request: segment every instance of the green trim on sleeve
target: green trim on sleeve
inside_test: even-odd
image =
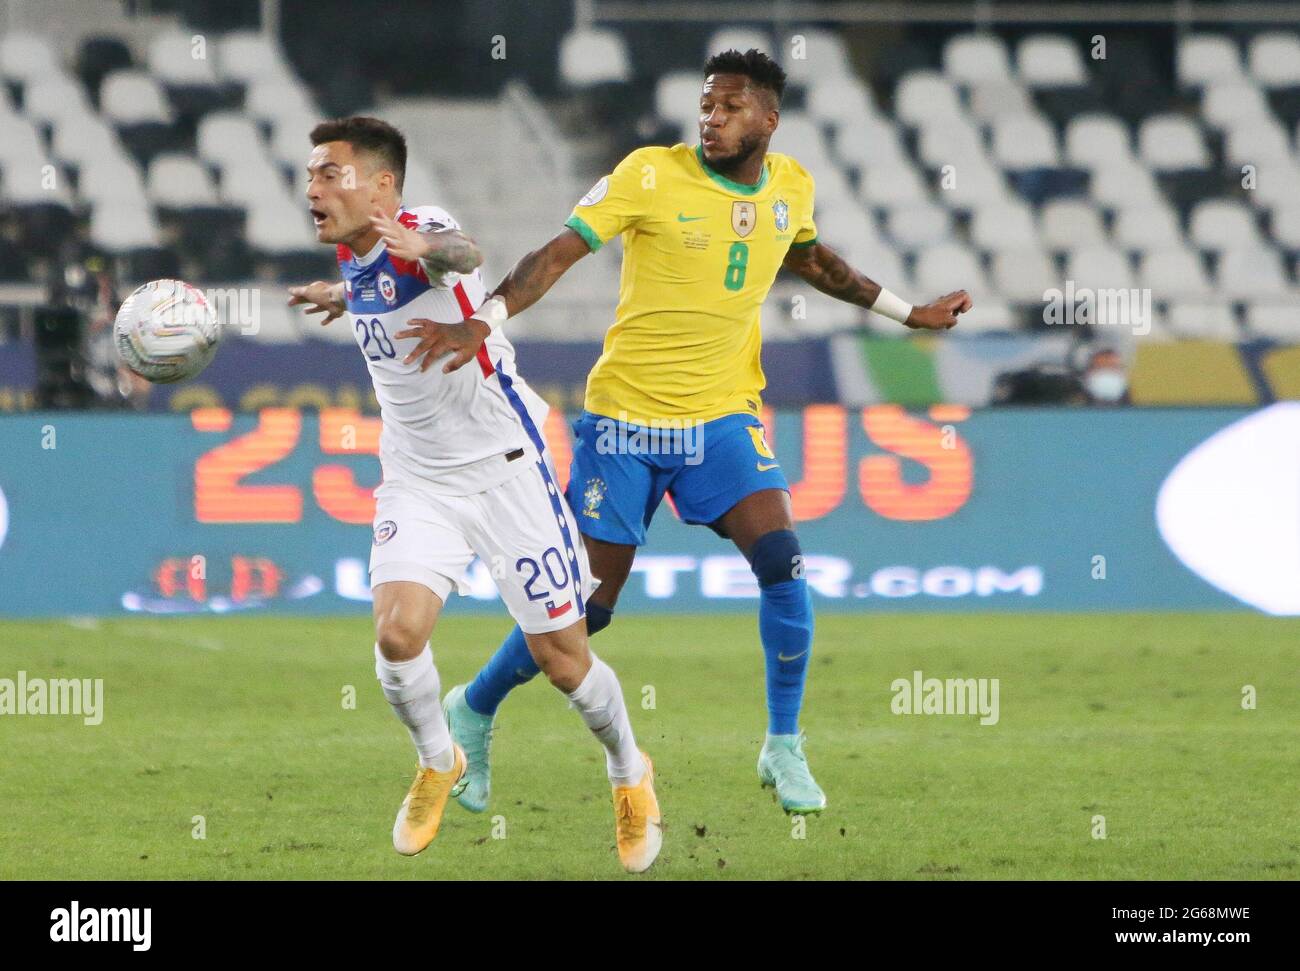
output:
[[[577,232],[587,244],[592,252],[596,252],[602,247],[603,243],[599,237],[583,219],[575,214],[571,216],[563,225]]]
[[[815,236],[810,239],[801,242],[797,241],[791,243],[791,248],[803,248],[811,246],[818,242],[818,237]]]

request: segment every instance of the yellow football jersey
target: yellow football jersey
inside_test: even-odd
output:
[[[632,152],[580,200],[565,225],[580,233],[593,251],[621,233],[624,250],[615,322],[606,334],[603,352],[588,379],[585,406],[589,412],[642,424],[657,419],[712,419],[735,413],[758,414],[765,380],[760,363],[760,308],[790,247],[815,243],[813,178],[795,161],[784,155],[768,152],[758,184],[743,186],[708,168],[699,146],[676,145],[671,148],[647,147]]]

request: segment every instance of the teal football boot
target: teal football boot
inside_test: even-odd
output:
[[[489,757],[493,730],[494,717],[480,714],[472,709],[465,700],[466,685],[457,685],[448,692],[443,701],[444,712],[453,741],[463,749],[467,760],[467,768],[460,780],[451,790],[451,795],[456,798],[462,807],[472,812],[481,813],[487,808],[490,791],[490,772]]]
[[[826,805],[826,796],[811,776],[802,747],[804,735],[772,735],[768,734],[756,767],[763,787],[774,787],[783,810],[790,814],[808,814],[822,811]]]

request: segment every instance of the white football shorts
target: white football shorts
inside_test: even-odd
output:
[[[463,596],[469,592],[464,574],[476,555],[488,566],[510,613],[525,633],[543,633],[564,629],[585,616],[586,599],[595,588],[581,536],[548,460],[541,463],[522,457],[520,473],[483,492],[461,496],[439,494],[410,478],[386,479],[375,491],[376,505],[370,572],[371,588],[387,581],[412,581],[427,586],[445,603],[453,588]]]

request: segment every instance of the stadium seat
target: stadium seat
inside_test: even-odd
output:
[[[839,206],[832,208],[820,208],[816,220],[818,231],[818,237],[839,250],[846,250],[850,248],[877,248],[882,245],[874,220],[869,213],[864,212],[856,207]]]
[[[984,205],[1001,203],[1009,197],[1006,181],[1001,171],[981,154],[973,156],[955,167],[952,173],[953,179],[950,187],[944,186],[942,174],[940,180],[939,201],[957,210],[971,210]]]
[[[970,226],[971,241],[982,250],[989,251],[1039,247],[1038,231],[1030,206],[1019,200],[980,207],[973,211]]]
[[[899,133],[892,120],[881,114],[859,125],[847,127],[838,132],[835,139],[835,151],[837,156],[850,167],[869,170],[877,166],[896,168],[913,166],[903,146]]]
[[[928,300],[957,289],[967,289],[977,302],[990,297],[991,291],[979,262],[973,250],[959,243],[947,241],[923,248],[917,252],[914,271],[915,287],[924,296],[917,299]]]
[[[1063,287],[1063,281],[1051,257],[1042,250],[1034,248],[1007,248],[994,251],[991,258],[992,283],[1002,298],[1016,303],[1041,305],[1047,290]],[[1010,240],[1007,245],[1015,247],[1018,241]]]
[[[337,326],[321,327],[318,321],[276,299],[267,299],[269,295],[264,292],[257,307],[256,330],[246,336],[260,343],[273,344],[296,343],[313,331],[342,330],[352,339],[351,332]]]
[[[1201,300],[1179,299],[1171,302],[1166,317],[1166,324],[1170,331],[1179,338],[1225,342],[1236,342],[1241,336],[1232,307],[1229,303],[1210,299]]]
[[[1128,127],[1115,115],[1089,113],[1072,118],[1065,128],[1065,157],[1070,164],[1093,170],[1115,160],[1122,161],[1131,158],[1131,141]]]
[[[249,209],[273,207],[290,200],[280,172],[263,154],[251,154],[245,157],[222,162],[219,194],[222,201]],[[302,210],[305,214],[306,205],[304,198]]]
[[[277,124],[282,119],[291,118],[295,119],[307,116],[321,118],[319,110],[305,87],[295,79],[285,79],[258,77],[247,82],[244,101],[244,112],[253,119]]]
[[[944,73],[951,79],[959,84],[968,85],[976,82],[1010,77],[1011,71],[1006,44],[999,35],[988,33],[957,34],[947,41],[943,49],[942,62]]]
[[[1179,42],[1176,58],[1176,72],[1179,83],[1184,87],[1197,87],[1222,81],[1239,81],[1243,75],[1240,55],[1235,41],[1230,37],[1214,34],[1195,34],[1186,37]]]
[[[873,165],[865,170],[858,197],[866,204],[875,207],[888,207],[927,200],[929,193],[916,167],[905,161]]]
[[[217,63],[221,77],[233,81],[246,83],[256,78],[275,77],[294,77],[293,73],[279,45],[259,31],[233,31],[223,36],[220,41]]]
[[[855,80],[847,49],[840,34],[822,29],[798,26],[792,29],[785,38],[782,61],[785,70],[793,81],[810,86],[815,86],[827,80]],[[802,38],[802,58],[794,56],[795,38]]]
[[[96,208],[105,205],[148,207],[143,179],[135,162],[117,148],[112,154],[89,160],[79,168],[78,193],[82,199],[93,202]]]
[[[660,76],[655,85],[654,109],[658,117],[681,124],[696,125],[698,120],[698,106],[700,102],[701,80],[696,72],[672,72]]]
[[[70,211],[73,204],[73,199],[66,180],[48,157],[38,156],[28,159],[0,159],[0,199],[8,206],[25,209],[33,207],[49,206]],[[57,178],[52,190],[45,179],[46,165],[53,167]]]
[[[901,78],[895,90],[894,101],[894,113],[899,120],[913,127],[934,124],[949,124],[956,120],[964,121],[964,113],[952,82],[936,71],[922,70],[909,73]]]
[[[1239,247],[1252,247],[1260,244],[1260,238],[1254,214],[1243,202],[1226,199],[1207,199],[1197,203],[1191,210],[1188,226],[1189,237],[1195,245],[1202,249],[1216,251]]]
[[[34,122],[55,124],[68,123],[78,124],[94,117],[81,86],[67,76],[59,73],[52,73],[26,84],[24,90],[24,115]]]
[[[61,72],[52,47],[45,37],[21,31],[16,31],[0,37],[0,76],[14,81],[27,82]]]
[[[58,158],[81,166],[98,158],[121,152],[121,147],[116,135],[98,116],[89,116],[78,121],[57,125],[53,131],[52,152]]]
[[[807,94],[806,109],[811,118],[834,129],[850,129],[854,126],[865,124],[880,116],[870,89],[859,80],[849,76],[833,76],[828,78],[818,77],[811,78]]]
[[[16,115],[0,116],[0,162],[4,162],[10,168],[25,165],[38,164],[46,158],[40,137],[34,125],[24,117]]]
[[[983,124],[989,124],[1005,116],[1029,115],[1035,111],[1034,104],[1028,93],[1019,81],[1009,78],[999,78],[976,82],[971,85],[968,97],[971,117]]]
[[[155,157],[149,165],[147,180],[148,195],[155,205],[177,208],[186,208],[217,205],[217,195],[208,172],[194,157],[180,154],[169,154]]]
[[[1108,289],[1135,289],[1135,278],[1127,257],[1120,251],[1108,246],[1082,246],[1069,251],[1066,256],[1066,278],[1074,281],[1075,288]]]
[[[823,134],[819,125],[805,113],[796,111],[784,112],[779,124],[770,141],[770,150],[792,156],[807,168],[817,170],[831,165]]]
[[[275,201],[269,198],[248,211],[247,228],[248,241],[253,248],[262,252],[274,255],[318,250],[319,246],[308,219],[305,206],[295,206],[285,198]]]
[[[927,122],[918,130],[917,155],[928,169],[941,169],[946,166],[953,166],[959,169],[972,162],[988,160],[981,132],[964,118],[953,118],[948,120]]]
[[[933,203],[923,202],[896,207],[889,210],[886,219],[886,231],[898,247],[909,250],[944,241],[952,236],[952,217],[948,210]]]
[[[110,253],[123,254],[133,251],[159,247],[160,239],[151,209],[108,199],[97,202],[92,212],[90,228],[90,241]]]
[[[1279,301],[1251,301],[1246,307],[1246,326],[1250,336],[1269,339],[1289,344],[1300,344],[1300,313],[1298,299],[1294,294],[1291,300]]]
[[[172,119],[166,96],[155,78],[145,71],[128,69],[113,72],[105,77],[100,94],[101,109],[107,120],[119,125],[139,124],[147,122],[170,123]]]
[[[258,129],[250,119],[241,113],[231,111],[214,113],[206,116],[199,122],[196,141],[199,156],[209,161],[221,163],[246,159],[252,156],[263,157],[264,151]]]
[[[1165,301],[1184,297],[1199,298],[1210,296],[1213,289],[1211,281],[1200,254],[1184,246],[1149,250],[1140,256],[1138,277],[1140,286],[1151,290],[1155,299]]]
[[[74,70],[84,87],[89,92],[94,103],[98,107],[98,94],[103,78],[111,72],[133,66],[132,55],[125,41],[118,37],[101,35],[88,37],[80,44]]]
[[[992,126],[992,156],[1004,169],[1017,170],[1040,168],[1056,168],[1061,161],[1054,130],[1044,117],[1033,115],[1011,116],[1007,115],[998,118]]]
[[[217,52],[213,50],[209,51],[206,38],[201,38],[202,43],[196,44],[193,34],[177,30],[155,34],[149,45],[147,61],[150,71],[157,80],[166,86],[215,86],[218,80],[216,71],[213,65]]]
[[[1268,122],[1272,120],[1269,106],[1261,89],[1248,81],[1209,84],[1203,89],[1201,103],[1201,114],[1211,127],[1222,129],[1230,129],[1247,124]]]
[[[607,83],[627,83],[631,77],[631,65],[622,36],[614,30],[578,27],[562,39],[559,55],[559,71],[561,80],[571,87],[579,89]]]
[[[1281,255],[1277,251],[1259,246],[1227,250],[1220,254],[1216,275],[1217,289],[1225,295],[1233,298],[1280,297],[1287,295],[1290,291]]]
[[[1246,165],[1269,166],[1273,163],[1289,161],[1292,153],[1285,131],[1279,123],[1270,119],[1233,127],[1226,135],[1224,153],[1226,161],[1236,169]]]
[[[1021,80],[1031,88],[1056,88],[1081,86],[1087,83],[1088,75],[1077,47],[1069,38],[1059,35],[1040,34],[1027,37],[1020,41],[1017,50],[1017,73]]]
[[[1143,121],[1138,132],[1138,153],[1143,162],[1155,172],[1208,168],[1211,160],[1200,129],[1194,122],[1183,116],[1174,114],[1165,114],[1150,117]]]
[[[1251,202],[1259,208],[1273,208],[1294,203],[1296,196],[1296,186],[1300,184],[1300,161],[1290,158],[1279,159],[1259,167],[1256,173],[1256,187],[1248,193]]]
[[[1049,250],[1062,251],[1080,247],[1103,246],[1107,241],[1101,218],[1095,207],[1081,200],[1056,200],[1045,205],[1040,214],[1040,232],[1043,243]]]
[[[1116,213],[1113,229],[1113,235],[1116,243],[1125,250],[1144,250],[1175,247],[1182,244],[1182,237],[1176,213],[1166,205],[1124,207]]]
[[[1300,36],[1293,32],[1280,31],[1258,34],[1250,41],[1248,56],[1250,75],[1262,86],[1267,89],[1294,87],[1300,86]]]

